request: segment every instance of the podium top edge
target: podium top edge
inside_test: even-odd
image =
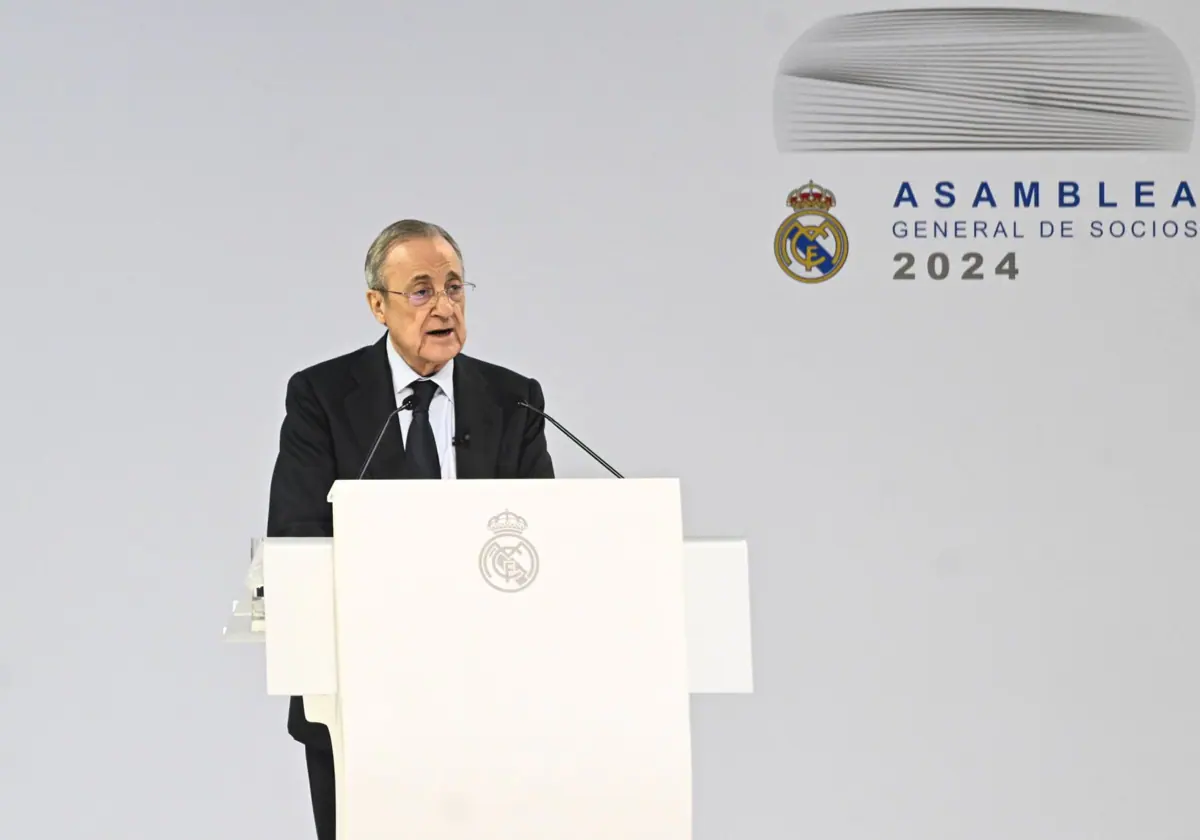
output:
[[[328,502],[333,502],[335,494],[360,485],[365,485],[373,490],[394,489],[399,484],[414,491],[453,492],[448,490],[441,490],[439,486],[469,485],[473,486],[488,485],[517,485],[523,488],[530,488],[553,484],[556,489],[569,490],[571,486],[586,486],[593,487],[600,483],[620,484],[643,488],[656,485],[681,486],[681,479],[674,477],[620,478],[610,477],[570,477],[542,479],[522,478],[490,479],[456,479],[434,482],[424,481],[418,482],[402,479],[338,479],[332,485],[327,497]]]
[[[620,479],[610,476],[594,477],[517,478],[497,478],[475,479],[459,478],[429,482],[423,482],[424,486],[455,483],[472,484],[486,483],[490,484],[518,482],[524,485],[534,485],[550,483],[560,484],[594,484],[603,482],[629,484],[660,483],[681,483],[681,478],[671,476],[649,477],[628,477]],[[372,485],[413,484],[412,480],[400,479],[337,479],[332,486],[359,485]]]

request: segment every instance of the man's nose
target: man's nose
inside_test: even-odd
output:
[[[453,306],[444,290],[435,293],[435,297],[433,307],[433,313],[444,316],[453,312]]]

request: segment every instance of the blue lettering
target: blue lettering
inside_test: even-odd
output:
[[[945,208],[953,207],[955,203],[954,188],[954,183],[947,181],[943,181],[936,184],[935,191],[939,197],[935,202],[937,206]]]
[[[1071,181],[1059,181],[1059,207],[1068,208],[1078,207],[1080,203],[1079,190],[1079,184]]]
[[[900,186],[898,193],[893,205],[894,208],[898,208],[902,203],[907,203],[915,209],[917,206],[917,201],[910,182],[904,181]]]
[[[1196,202],[1189,185],[1187,181],[1181,181],[1178,187],[1172,202],[1172,208],[1177,207],[1180,203],[1185,201],[1192,208],[1196,208]]]
[[[988,182],[984,181],[980,183],[971,208],[976,208],[982,203],[988,203],[994,208],[997,206],[995,198]]]
[[[1017,181],[1014,185],[1014,203],[1016,207],[1023,207],[1027,208],[1040,206],[1040,184],[1036,181],[1030,182],[1027,188],[1023,182]]]
[[[1135,183],[1135,205],[1138,207],[1154,207],[1153,192],[1154,182],[1140,181]]]
[[[1106,198],[1106,184],[1102,180],[1099,184],[1099,202],[1098,206],[1103,207],[1112,208],[1118,205],[1114,202],[1108,202]]]
[[[1121,197],[1131,184],[1133,203],[1137,208],[1154,208],[1168,203],[1156,197],[1157,182],[1152,179],[1121,183],[1111,190],[1108,181],[1094,181],[1097,191],[1095,206],[1099,208],[1118,208],[1125,203]],[[1013,180],[1012,185],[1012,208],[1017,209],[1041,208],[1042,204],[1042,182],[1038,180],[1023,181]],[[1079,181],[1061,180],[1056,182],[1057,188],[1057,207],[1065,209],[1084,206],[1084,190]],[[942,209],[954,208],[958,204],[955,181],[943,180],[933,184],[933,204]],[[999,208],[995,190],[988,180],[975,181],[970,206],[973,210],[985,206]],[[1170,207],[1186,206],[1194,209],[1200,207],[1195,192],[1187,180],[1179,180],[1172,192]],[[893,203],[893,209],[904,206],[918,208],[920,202],[912,182],[904,181],[899,184]],[[1091,184],[1088,184],[1088,206],[1092,203]]]

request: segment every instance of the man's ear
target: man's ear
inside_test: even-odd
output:
[[[386,321],[384,309],[385,305],[382,294],[376,290],[370,289],[366,293],[366,299],[369,307],[373,315],[380,324],[385,324]]]

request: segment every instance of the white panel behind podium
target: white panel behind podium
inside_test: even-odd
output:
[[[743,539],[702,539],[684,541],[684,569],[689,688],[691,694],[747,694],[753,692],[753,665],[750,608],[748,546]],[[249,630],[249,610],[245,600],[235,603],[233,621],[226,629],[227,639],[238,642],[261,642],[269,638],[275,645],[268,648],[268,694],[283,696],[333,694],[329,674],[336,674],[335,652],[331,636],[319,621],[290,621],[281,627],[271,621],[271,632]],[[263,541],[264,565],[273,567],[272,580],[285,576],[305,576],[307,582],[292,584],[311,592],[313,587],[323,587],[323,598],[331,611],[333,602],[333,539],[322,538],[271,538]],[[320,555],[320,566],[290,561],[299,552],[311,560]],[[276,602],[287,600],[272,586]]]
[[[753,682],[748,549],[745,541],[710,539],[684,541],[685,592],[690,692],[694,694],[713,693],[753,693]]]
[[[266,635],[267,693],[273,695],[333,695],[337,689],[335,602],[333,585],[332,540],[292,539],[283,538],[263,542],[263,588],[271,593],[271,632]]]

